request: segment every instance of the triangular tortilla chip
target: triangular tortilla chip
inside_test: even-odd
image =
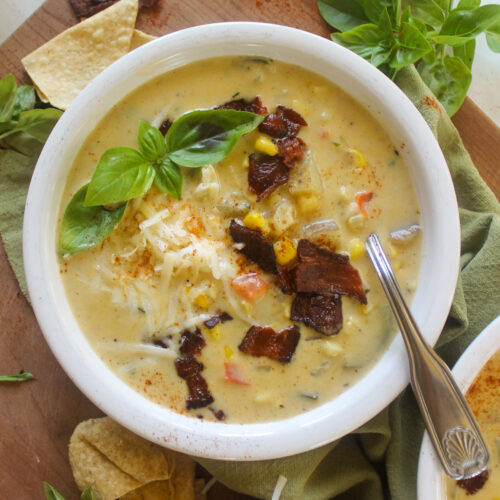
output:
[[[108,418],[86,420],[78,425],[70,439],[69,455],[74,477],[78,487],[82,490],[89,486],[101,495],[103,500],[113,500],[150,482],[170,479],[175,466],[175,456],[164,453],[164,449],[139,437]]]
[[[138,9],[138,0],[120,0],[119,2],[65,31],[24,58],[22,62],[34,83],[47,98],[54,107],[65,109],[85,86],[103,70],[129,51]]]
[[[135,29],[132,37],[129,52],[133,51],[136,48],[155,39],[156,39],[156,37],[143,32],[139,30]]]

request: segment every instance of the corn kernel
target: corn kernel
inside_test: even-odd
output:
[[[299,211],[303,214],[307,214],[311,213],[315,211],[319,208],[319,201],[316,195],[310,194],[312,195],[304,195],[299,197],[298,200]]]
[[[395,271],[399,271],[403,266],[403,265],[402,261],[396,261],[393,265],[393,267]]]
[[[221,335],[219,325],[215,325],[213,328],[209,329],[207,329],[208,333],[213,340],[219,340]]]
[[[390,245],[390,249],[391,257],[396,257],[400,254],[399,253],[396,248],[392,245]]]
[[[289,263],[296,258],[297,252],[294,243],[290,238],[286,237],[282,237],[281,239],[274,243],[274,251],[276,256],[276,260],[279,265],[285,265]]]
[[[363,305],[365,304],[360,304],[359,307],[363,315],[368,315],[374,309],[374,305],[373,304]]]
[[[249,166],[249,156],[245,156],[245,158],[244,158],[242,163],[245,168],[248,168]]]
[[[340,186],[339,191],[339,196],[342,202],[349,202],[351,198],[346,187],[347,186]]]
[[[199,307],[203,309],[207,309],[210,305],[210,301],[206,294],[201,294],[194,298],[194,304]]]
[[[268,234],[271,230],[269,223],[261,213],[253,211],[245,215],[243,222],[244,226],[251,229],[255,229],[261,231],[263,235]]]
[[[322,345],[323,351],[328,355],[332,357],[335,357],[343,352],[343,348],[342,347],[338,342],[328,340],[322,343]]]
[[[356,259],[360,257],[364,254],[365,250],[364,246],[361,240],[357,238],[350,240],[349,247],[349,255],[351,259]]]
[[[352,154],[355,166],[358,168],[364,168],[366,164],[366,161],[364,155],[359,151],[355,149],[351,149],[348,151]]]
[[[226,345],[224,347],[224,354],[227,360],[228,359],[229,359],[234,355],[234,351],[233,350],[230,346]]]
[[[278,154],[278,147],[268,138],[264,136],[259,136],[256,140],[254,146],[257,151],[261,152],[270,156],[274,156]]]

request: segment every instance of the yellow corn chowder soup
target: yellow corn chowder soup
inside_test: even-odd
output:
[[[151,401],[180,413],[208,420],[241,423],[271,421],[293,416],[329,401],[365,375],[391,342],[396,330],[385,297],[362,244],[371,232],[377,232],[388,254],[406,298],[410,301],[417,284],[420,255],[420,216],[413,185],[401,153],[405,145],[392,143],[387,133],[363,107],[325,78],[296,66],[262,58],[234,57],[206,60],[187,65],[156,78],[134,91],[111,109],[85,141],[72,166],[61,202],[60,221],[72,196],[90,179],[100,157],[107,149],[119,146],[138,147],[137,131],[140,119],[157,127],[195,109],[210,109],[240,99],[251,103],[258,96],[270,115],[281,110],[294,121],[298,114],[306,123],[298,131],[303,156],[289,168],[289,178],[259,199],[248,184],[251,158],[277,159],[279,140],[258,128],[242,136],[222,161],[197,168],[181,168],[183,179],[182,198],[178,200],[153,185],[144,196],[131,200],[120,223],[102,243],[88,250],[60,257],[60,272],[73,313],[91,345],[106,365],[132,388]],[[268,272],[245,255],[245,243],[237,242],[228,229],[231,223],[260,234],[267,248],[273,248],[278,269],[291,270],[298,259],[303,266],[307,259],[297,254],[300,241],[358,276],[366,303],[353,293],[305,293],[300,296],[315,310],[303,313],[322,316],[324,303],[336,302],[335,319],[339,332],[324,334],[310,319],[292,320],[291,308],[299,293],[288,293],[276,273]],[[189,380],[180,376],[176,361],[185,359],[182,345],[193,338],[205,345],[195,353],[197,384],[203,379],[211,397],[202,404],[190,403]],[[260,334],[249,350],[242,349],[242,341],[253,327]],[[283,343],[284,333],[293,331],[293,339]],[[263,348],[258,342],[272,340]]]
[[[480,500],[500,500],[500,351],[497,351],[482,369],[466,394],[466,398],[476,418],[489,452],[490,459],[487,472],[480,475],[479,477],[457,482],[445,477],[447,497],[448,500],[463,500],[467,499]]]

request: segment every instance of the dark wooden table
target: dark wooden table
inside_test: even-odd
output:
[[[59,366],[45,342],[31,308],[22,294],[8,262],[2,245],[0,245],[0,373],[14,373],[22,369],[29,370],[36,374],[36,381],[17,385],[2,385],[0,389],[0,499],[30,500],[43,498],[41,483],[46,480],[56,487],[68,500],[79,498],[68,463],[67,446],[72,431],[80,421],[101,415],[100,411],[76,388]],[[291,26],[325,36],[331,32],[318,13],[315,0],[161,0],[156,8],[140,12],[137,27],[150,34],[161,35],[195,25],[225,21],[250,21],[271,22]],[[21,64],[20,59],[77,21],[66,0],[47,0],[43,6],[0,47],[0,77],[11,71],[19,82],[29,82]],[[453,119],[481,175],[499,198],[500,194],[500,129],[479,110],[469,98]],[[222,485],[216,485],[210,492],[209,498],[222,500],[250,498],[227,491]]]

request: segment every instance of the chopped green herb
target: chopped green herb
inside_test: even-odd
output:
[[[22,371],[18,374],[8,375],[0,375],[0,382],[20,382],[34,379],[35,377],[30,372],[26,372]]]

